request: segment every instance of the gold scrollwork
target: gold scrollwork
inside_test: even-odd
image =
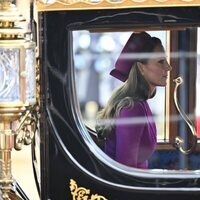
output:
[[[72,179],[70,179],[70,189],[73,199],[74,200],[107,200],[106,198],[102,196],[97,194],[92,194],[90,197],[90,189],[87,189],[83,187],[78,187],[77,182]]]
[[[105,1],[110,2],[114,2],[114,0],[95,0],[97,1],[89,0],[55,0],[51,2],[53,3],[49,3],[49,1],[41,0],[36,0],[39,1],[41,3],[48,5],[50,5],[56,3],[70,4],[75,3],[81,2],[90,3],[94,4],[97,3]],[[132,0],[130,1],[138,3],[149,2],[147,3],[152,2],[150,3],[155,2],[167,2],[171,3],[175,0]],[[182,2],[194,2],[197,0],[177,0],[176,3],[177,1]],[[116,0],[122,2],[126,1],[128,0]]]
[[[15,132],[15,142],[14,146],[16,150],[21,150],[23,144],[28,145],[31,143],[37,128],[38,119],[39,115],[39,107],[37,104],[33,106],[33,107],[26,111],[25,115],[23,115],[18,126],[17,130]]]
[[[106,9],[113,8],[113,6],[117,6],[117,8],[124,8],[149,7],[166,7],[171,6],[169,7],[186,6],[200,6],[200,1],[198,0],[147,0],[55,0],[51,2],[43,0],[36,0],[37,9],[38,11],[65,10],[72,10],[76,9],[80,10],[91,9]]]

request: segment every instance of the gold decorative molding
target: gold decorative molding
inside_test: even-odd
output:
[[[131,8],[136,8],[155,7],[164,7],[193,6],[200,6],[200,1],[198,0],[51,0],[53,1],[45,0],[36,0],[36,6],[38,11],[49,11],[70,10],[83,10],[104,9],[110,9]]]
[[[72,179],[70,179],[70,190],[72,195],[72,199],[75,200],[82,200],[80,199],[87,200],[107,200],[106,198],[100,195],[96,194],[93,195],[93,193],[90,197],[90,189],[87,189],[83,187],[78,187],[76,181],[75,181]]]

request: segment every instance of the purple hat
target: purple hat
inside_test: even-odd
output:
[[[126,58],[123,56],[127,53],[140,53],[149,41],[150,39],[151,41],[151,36],[145,32],[141,32],[143,33],[133,33],[130,37],[122,50],[120,55],[117,60],[115,64],[115,69],[113,69],[110,73],[112,76],[124,82],[126,81],[129,75],[129,73],[135,61],[137,61],[136,59],[132,58]]]

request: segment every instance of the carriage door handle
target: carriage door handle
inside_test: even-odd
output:
[[[197,142],[196,130],[194,125],[187,115],[186,114],[182,109],[179,104],[178,101],[177,92],[178,88],[183,82],[183,81],[182,77],[178,77],[172,81],[175,83],[174,96],[174,102],[177,109],[181,116],[184,120],[188,126],[192,134],[192,145],[188,149],[184,149],[184,147],[183,147],[185,142],[184,139],[179,136],[176,136],[175,139],[175,147],[181,151],[179,152],[181,152],[186,155],[189,154],[196,148]]]

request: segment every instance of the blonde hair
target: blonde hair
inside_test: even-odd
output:
[[[111,134],[113,129],[114,129],[114,125],[111,121],[111,119],[114,119],[119,116],[120,110],[125,107],[131,107],[133,106],[135,101],[144,100],[149,99],[150,89],[148,84],[141,74],[139,70],[137,65],[137,61],[132,67],[128,78],[126,82],[118,88],[114,90],[107,104],[104,109],[97,113],[97,119],[98,119],[96,127],[97,133],[99,138],[104,139],[105,139]],[[106,121],[108,122],[104,123],[99,123],[102,119]]]

